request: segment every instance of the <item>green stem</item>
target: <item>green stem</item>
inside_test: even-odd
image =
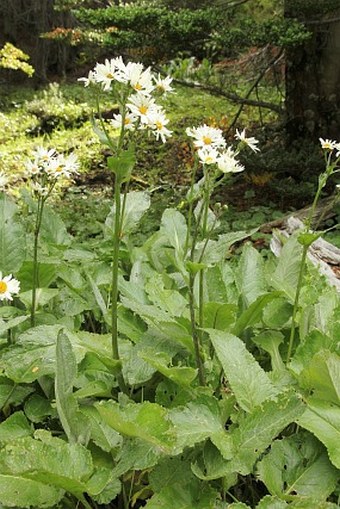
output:
[[[121,188],[122,184],[120,180],[116,178],[114,189],[115,211],[114,233],[113,240],[113,252],[112,275],[111,304],[111,326],[112,352],[113,358],[118,361],[120,360],[118,346],[118,283],[119,253],[121,230]],[[122,375],[121,368],[119,368],[117,379],[119,387],[122,392],[127,393],[127,389]]]
[[[33,277],[32,292],[31,315],[30,319],[31,327],[35,326],[36,299],[36,294],[39,281],[38,253],[39,237],[43,214],[43,210],[45,201],[43,197],[39,197],[38,200],[37,209],[36,222],[34,232],[33,260]]]
[[[201,350],[199,332],[196,325],[195,309],[194,294],[194,282],[195,276],[190,272],[189,281],[189,300],[190,316],[192,332],[192,336],[194,347],[196,365],[198,369],[198,376],[200,384],[204,386],[206,384],[205,380],[205,376],[203,362],[201,355],[200,348]]]
[[[193,196],[194,187],[196,179],[197,167],[198,167],[197,160],[196,158],[195,160],[192,173],[191,181],[189,193],[189,202],[188,219],[186,239],[184,252],[186,255],[189,245],[190,238],[192,226],[193,212],[194,201]]]
[[[299,301],[305,272],[307,255],[308,253],[309,245],[304,245],[303,247],[298,278],[293,308],[292,319],[289,342],[286,361],[287,365],[290,361],[295,338],[296,322],[296,318],[299,306]],[[316,193],[309,213],[305,225],[305,233],[310,231],[317,204],[319,200],[321,192],[325,185],[327,181],[329,174],[326,170],[319,178],[318,188]],[[327,165],[327,169],[332,167],[328,166]]]

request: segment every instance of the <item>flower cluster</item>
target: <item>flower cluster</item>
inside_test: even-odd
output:
[[[186,129],[186,133],[188,136],[193,138],[194,145],[197,150],[198,157],[201,163],[205,165],[211,165],[215,164],[222,173],[236,173],[244,170],[244,166],[236,159],[239,151],[227,146],[221,129],[209,126],[205,124],[201,126]],[[252,137],[247,139],[244,129],[241,133],[237,130],[235,138],[239,140],[241,147],[244,145],[255,151],[259,150],[257,146],[258,140]]]
[[[12,294],[16,294],[19,293],[20,289],[20,282],[12,277],[12,274],[9,275],[4,277],[3,278],[2,273],[0,270],[0,301],[7,299],[8,300],[13,300]]]
[[[60,154],[54,149],[49,150],[40,146],[33,153],[33,157],[26,165],[26,175],[31,181],[31,186],[34,193],[43,196],[48,196],[53,189],[57,182],[63,178],[70,179],[74,175],[78,173],[79,163],[75,154],[73,153],[67,156]]]
[[[144,68],[143,64],[130,62],[124,63],[122,57],[118,57],[110,60],[106,59],[104,64],[97,63],[94,69],[89,72],[88,77],[84,78],[79,78],[79,81],[83,81],[85,86],[94,85],[99,85],[103,91],[112,92],[115,99],[121,107],[121,112],[113,117],[112,124],[114,128],[132,131],[136,129],[149,129],[155,135],[157,140],[161,139],[163,143],[170,137],[172,132],[166,127],[169,122],[162,107],[156,103],[155,96],[168,93],[173,91],[171,86],[172,78],[168,77],[162,78],[159,73],[158,76],[154,75],[149,68]]]

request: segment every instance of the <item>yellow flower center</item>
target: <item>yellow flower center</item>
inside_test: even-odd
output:
[[[211,138],[207,136],[203,136],[203,143],[206,145],[210,145],[212,143],[212,139]]]
[[[2,294],[6,293],[8,286],[6,282],[2,281],[0,281],[0,294]]]
[[[61,166],[59,166],[55,168],[56,173],[57,172],[61,172],[63,169],[63,167]]]
[[[157,129],[160,130],[163,128],[163,124],[159,121],[156,121],[155,126],[156,124]]]
[[[106,74],[106,77],[109,79],[114,79],[114,78],[113,74],[109,72],[109,73]]]
[[[140,113],[144,115],[147,113],[148,109],[149,108],[145,105],[141,105],[139,108]]]
[[[142,90],[142,88],[143,88],[141,84],[137,82],[134,86],[134,89],[137,90]]]
[[[129,118],[125,118],[124,121],[124,125],[129,125],[131,122]]]

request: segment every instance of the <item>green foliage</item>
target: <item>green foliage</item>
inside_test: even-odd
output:
[[[21,70],[30,77],[34,74],[34,69],[31,65],[26,62],[29,60],[29,56],[25,53],[10,43],[7,42],[1,50],[0,48],[0,68],[10,69],[15,70]]]
[[[75,13],[78,20],[94,29],[102,31],[102,42],[112,49],[119,50],[126,48],[135,49],[148,48],[152,54],[156,54],[158,59],[166,57],[170,58],[181,52],[202,56],[205,43],[212,31],[217,28],[220,21],[220,14],[218,9],[211,8],[194,10],[184,9],[177,11],[170,10],[165,7],[159,7],[131,4],[124,7],[115,6],[104,9],[79,9]],[[91,38],[91,29],[90,31],[88,37]],[[86,38],[86,31],[83,36]],[[149,30],[152,25],[153,29]]]

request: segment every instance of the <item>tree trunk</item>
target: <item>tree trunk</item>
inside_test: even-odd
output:
[[[319,137],[340,139],[340,2],[333,2],[333,7],[338,3],[337,8],[316,19],[316,15],[320,10],[320,0],[313,0],[309,2],[309,8],[304,10],[301,18],[301,1],[286,0],[285,9],[286,18],[299,18],[306,23],[307,28],[312,32],[311,38],[299,47],[287,50],[286,57],[286,98],[287,132],[290,140],[298,138],[310,138],[315,140]],[[310,4],[315,3],[315,9]]]

